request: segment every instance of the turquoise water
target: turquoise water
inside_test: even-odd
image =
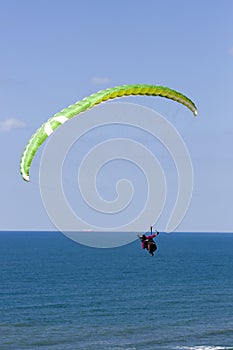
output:
[[[145,349],[172,350],[179,349],[210,350],[233,349],[233,234],[160,234],[156,241],[159,248],[154,257],[150,257],[146,251],[142,251],[138,241],[123,247],[112,249],[98,249],[82,246],[57,233],[23,233],[1,232],[0,240],[0,350],[17,349],[96,350],[137,350]]]

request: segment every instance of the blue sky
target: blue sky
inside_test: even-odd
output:
[[[158,1],[154,0],[136,1],[77,1],[73,0],[59,1],[13,1],[1,1],[0,8],[0,40],[1,44],[0,67],[0,95],[1,107],[0,114],[1,194],[1,215],[0,230],[54,229],[45,211],[41,200],[37,174],[39,170],[41,151],[36,155],[31,169],[34,180],[30,183],[24,183],[19,173],[19,161],[23,150],[30,137],[37,128],[52,115],[72,103],[100,89],[123,84],[144,83],[169,86],[182,92],[194,100],[198,108],[198,118],[192,119],[190,112],[169,101],[155,98],[138,99],[132,100],[152,108],[166,116],[177,128],[187,144],[192,159],[195,179],[193,196],[190,208],[180,229],[194,231],[233,231],[232,208],[233,184],[233,124],[232,120],[233,102],[233,27],[232,22],[233,4],[231,0],[218,2],[208,1]]]

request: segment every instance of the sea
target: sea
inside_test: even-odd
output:
[[[155,239],[158,247],[153,258],[141,248],[139,240],[121,247],[108,249],[94,248],[81,245],[69,239],[60,232],[0,232],[0,350],[9,350],[150,350],[214,350],[233,349],[233,233],[176,233],[170,234],[162,233]]]

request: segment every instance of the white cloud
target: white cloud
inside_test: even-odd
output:
[[[111,79],[107,77],[94,77],[91,79],[91,83],[95,85],[109,84],[111,81]]]
[[[0,132],[7,132],[13,129],[25,128],[24,127],[26,126],[25,123],[19,120],[13,118],[9,118],[1,121],[0,119]]]

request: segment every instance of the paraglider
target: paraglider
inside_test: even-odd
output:
[[[136,84],[132,85],[124,85],[106,89],[93,94],[69,106],[53,116],[46,122],[33,134],[25,148],[20,161],[20,171],[23,179],[26,181],[30,181],[29,175],[30,167],[33,159],[38,149],[53,132],[54,130],[67,121],[80,113],[85,111],[107,100],[130,95],[140,95],[159,96],[168,98],[182,104],[191,110],[196,117],[197,113],[197,109],[194,103],[187,97],[181,93],[167,87],[143,84]]]
[[[152,234],[152,227],[151,225],[151,230],[150,235],[146,235],[144,234],[138,235],[138,237],[140,240],[142,245],[142,249],[144,249],[148,250],[149,254],[152,256],[154,256],[154,252],[157,250],[157,246],[154,240],[153,239],[160,234],[159,233],[157,230],[156,230],[154,234]]]

